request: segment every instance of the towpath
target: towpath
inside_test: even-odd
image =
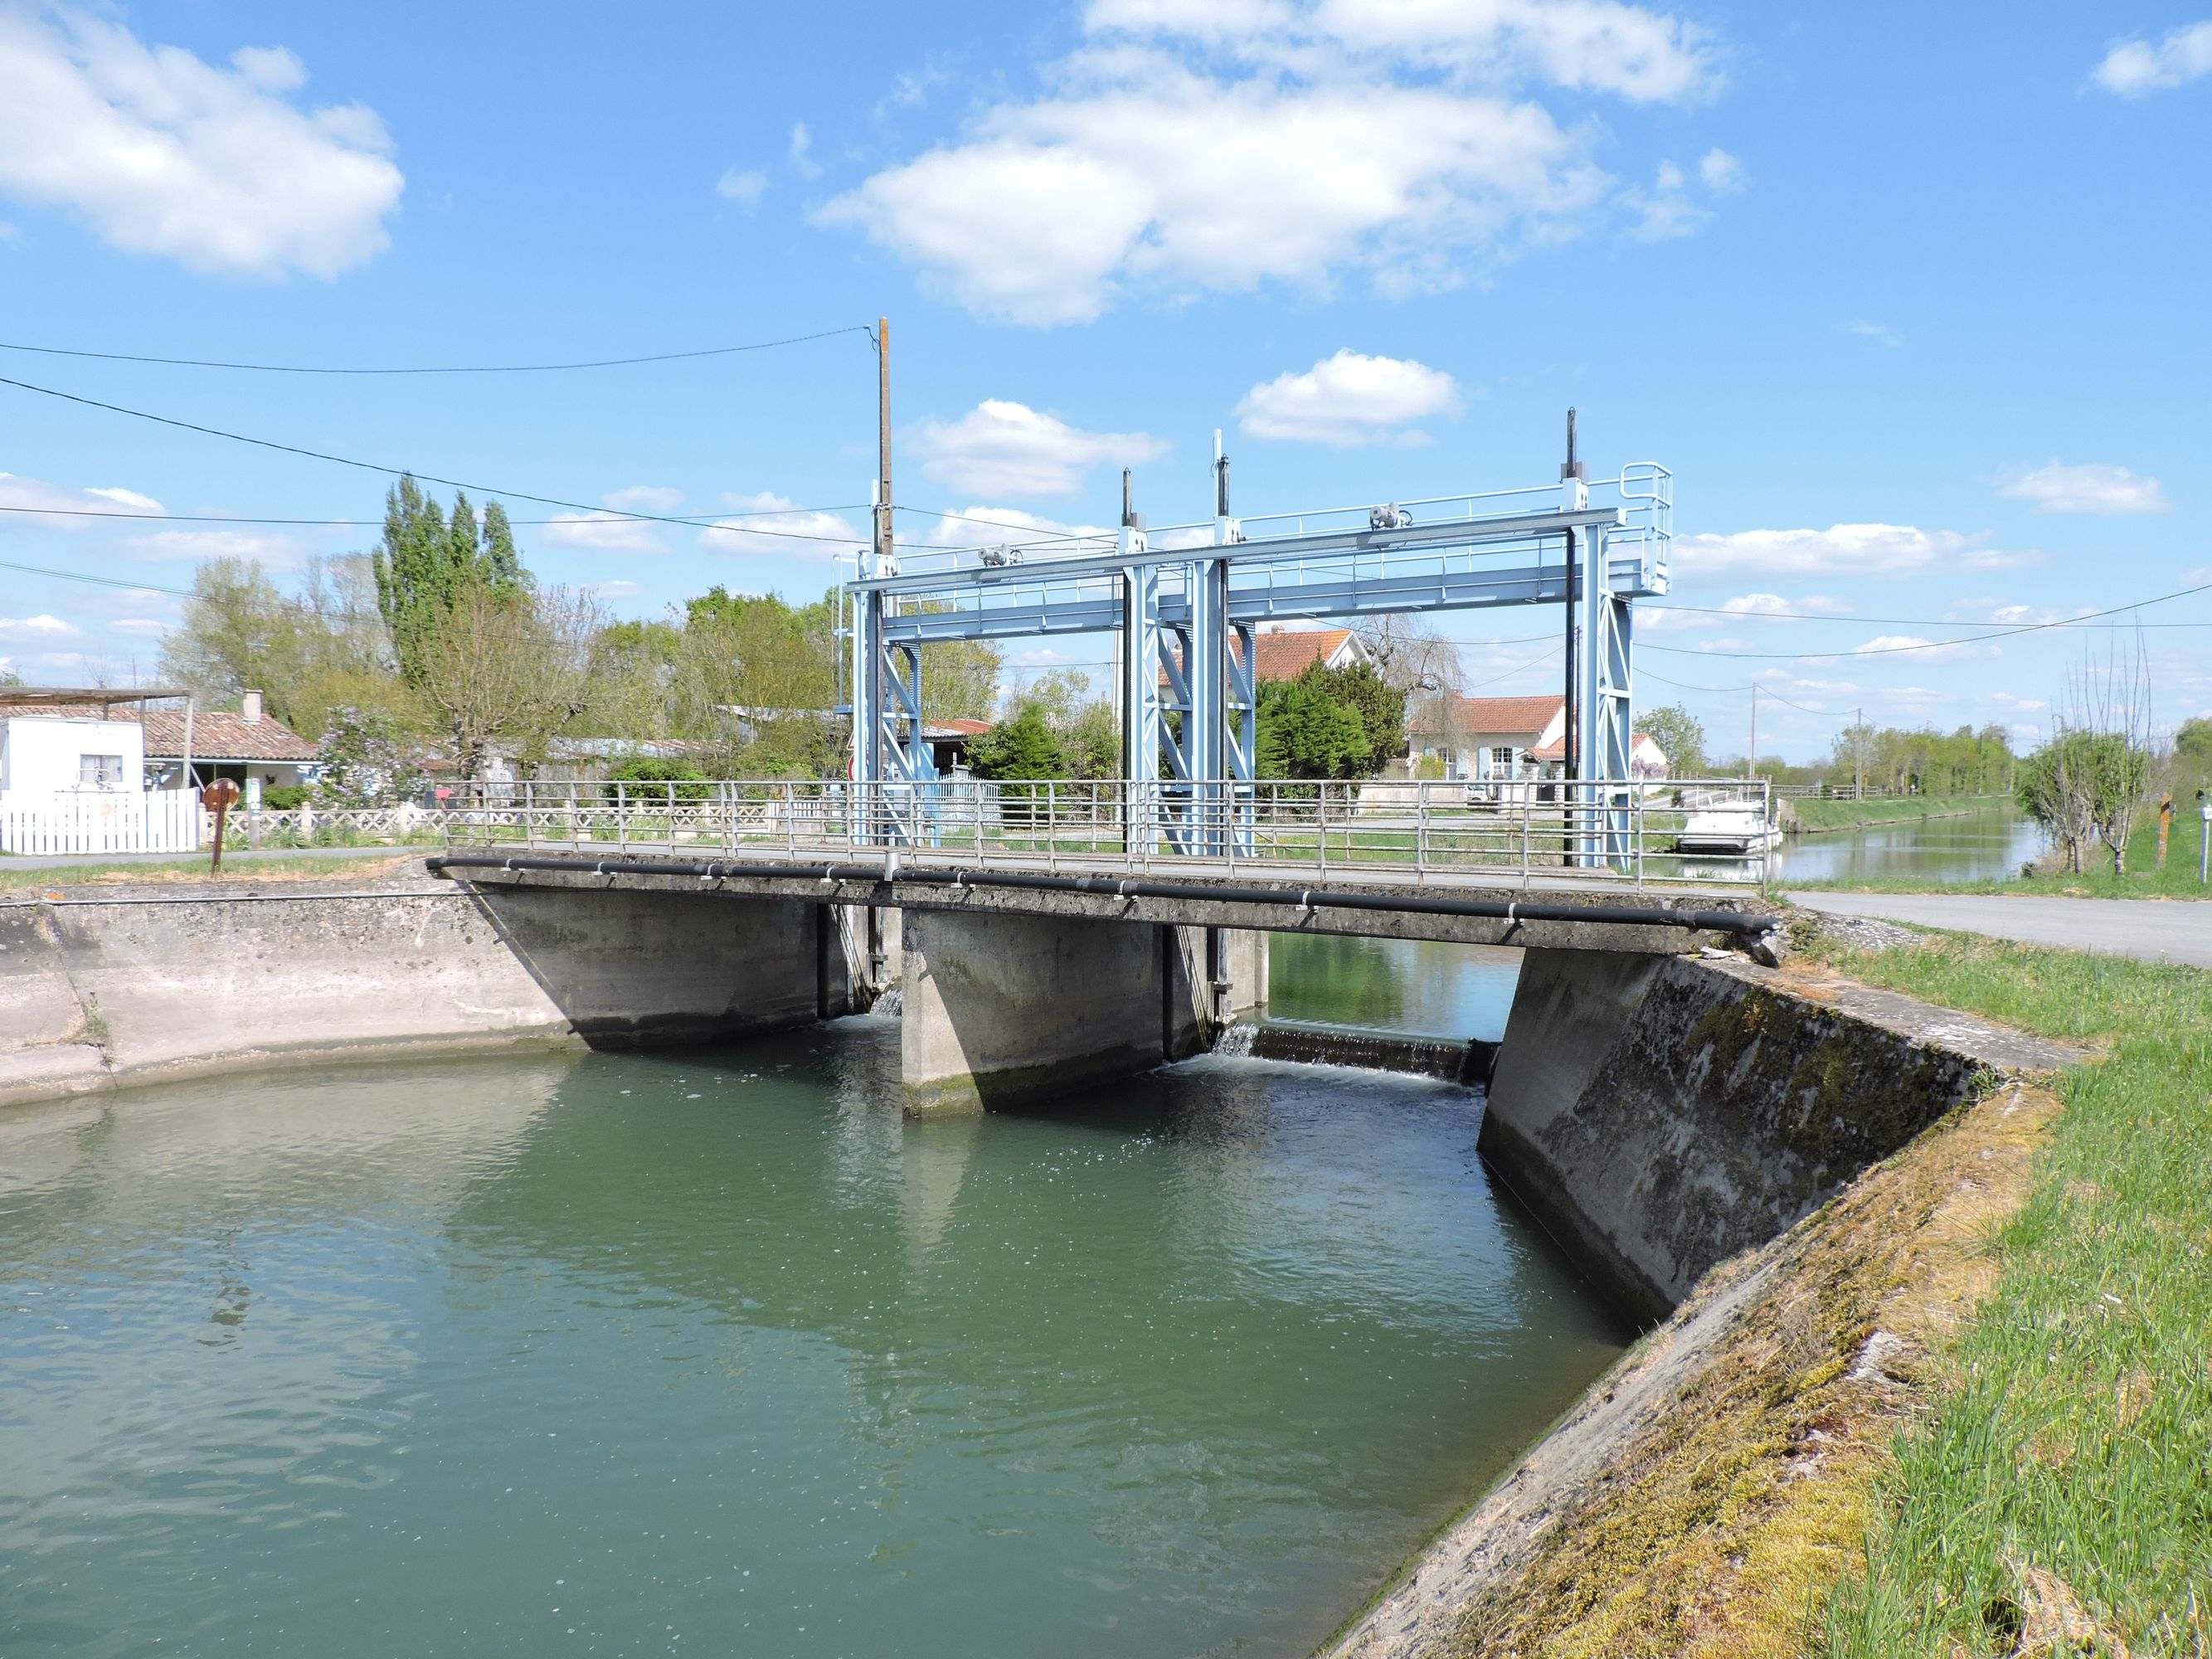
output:
[[[1873,917],[1943,929],[1975,933],[2023,942],[2124,956],[2148,962],[2185,963],[2212,969],[2212,902],[1941,894],[1873,894],[1806,890],[1784,895],[1792,903],[1821,912]]]

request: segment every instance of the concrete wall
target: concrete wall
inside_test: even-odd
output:
[[[1205,929],[1061,916],[909,910],[905,914],[902,1064],[908,1109],[921,1114],[1014,1105],[1198,1053],[1212,1041],[1213,1001]],[[1216,960],[1233,965],[1240,953],[1250,972],[1255,948],[1224,938]]]
[[[635,893],[472,893],[449,883],[414,882],[347,892],[138,895],[0,903],[0,1104],[312,1056],[371,1056],[503,1046],[700,1041],[801,1023],[847,1006],[843,957],[822,906]]]
[[[1998,1036],[1978,1042],[1955,1015],[1931,1026],[1879,1008],[1814,1000],[1746,963],[1534,950],[1527,954],[1491,1088],[1479,1147],[1504,1180],[1585,1267],[1642,1316],[1672,1310],[1714,1263],[1782,1232],[1870,1164],[1888,1155],[1964,1099],[1978,1073],[2012,1059]]]

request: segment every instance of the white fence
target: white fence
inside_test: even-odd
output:
[[[194,795],[180,790],[63,793],[27,800],[16,797],[0,807],[0,852],[19,854],[91,854],[150,852],[193,853],[205,845],[205,817]]]

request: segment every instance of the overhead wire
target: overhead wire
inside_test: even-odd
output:
[[[0,560],[0,568],[58,579],[131,590],[155,592],[185,598],[193,597],[191,592],[149,582],[136,581],[86,573],[59,570]]]
[[[585,513],[600,519],[675,525],[701,530],[724,528],[727,533],[766,536],[849,546],[866,545],[865,536],[834,537],[800,532],[740,529],[716,526],[712,520],[615,508],[455,479],[409,468],[397,468],[218,428],[0,376],[0,384],[66,401],[199,434],[393,477],[410,477],[457,489]],[[820,509],[794,507],[774,511],[795,514]]]
[[[2015,626],[1957,640],[1823,652],[1756,652],[1712,650],[1662,646],[1646,641],[1644,648],[1674,654],[1717,659],[1790,660],[1846,659],[1944,649],[2082,625],[2100,617],[2119,616],[2144,607],[2212,591],[2211,581],[2061,621]]]
[[[633,366],[752,353],[857,333],[873,338],[873,331],[865,325],[850,325],[799,336],[739,344],[624,357],[550,363],[392,367],[295,365],[162,356],[0,342],[0,350],[99,361],[234,371],[309,375],[377,376],[539,374]]]

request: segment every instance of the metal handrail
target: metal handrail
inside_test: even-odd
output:
[[[644,784],[538,781],[487,786],[444,814],[448,845],[690,849],[782,857],[907,852],[938,861],[1053,872],[1208,867],[1224,872],[1267,869],[1355,880],[1516,879],[1524,889],[1543,879],[1626,887],[1765,885],[1772,835],[1773,793],[1763,778],[1626,783],[1544,781],[1264,781],[984,780],[958,777],[918,781],[729,780]]]

